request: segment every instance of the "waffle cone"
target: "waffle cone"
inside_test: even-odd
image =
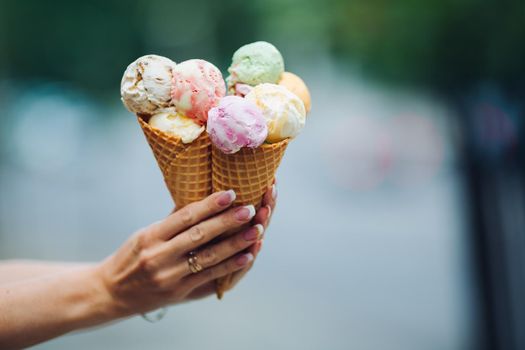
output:
[[[203,132],[197,139],[188,144],[184,144],[181,139],[167,134],[157,129],[153,128],[147,123],[149,117],[138,115],[138,121],[151,148],[156,159],[177,210],[190,203],[203,199],[212,193],[211,143],[207,133]]]
[[[231,189],[235,190],[236,198],[233,205],[246,205],[253,204],[257,210],[261,205],[262,199],[264,194],[272,183],[289,141],[287,139],[280,142],[271,144],[264,144],[259,147],[254,149],[248,148],[242,148],[239,152],[232,154],[226,154],[216,147],[212,145],[212,184],[214,192]],[[220,278],[216,282],[216,293],[218,298],[221,299],[225,291],[231,288],[233,274]],[[224,233],[222,238],[232,234],[233,232]]]

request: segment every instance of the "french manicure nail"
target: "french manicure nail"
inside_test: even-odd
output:
[[[252,261],[253,261],[254,257],[251,253],[246,253],[248,254],[244,254],[238,257],[236,260],[237,265],[242,266],[246,265],[247,264]]]
[[[232,190],[228,190],[220,195],[217,200],[217,204],[221,206],[226,206],[230,204],[235,200],[236,196],[235,192]]]
[[[234,215],[235,218],[240,221],[245,221],[250,219],[254,216],[256,212],[254,206],[252,205],[247,205],[249,206],[244,206],[236,209]]]
[[[272,198],[275,200],[277,197],[277,191],[275,183],[273,186],[272,184]]]
[[[266,219],[267,222],[270,219],[272,212],[271,206],[269,205],[264,206],[267,208],[268,212]]]
[[[255,225],[254,226],[254,227],[257,231],[257,238],[261,238],[264,232],[264,226],[261,224],[257,224]]]
[[[252,241],[257,239],[260,238],[264,230],[263,226],[259,224],[258,224],[256,225],[255,225],[243,234],[243,238],[247,241]]]

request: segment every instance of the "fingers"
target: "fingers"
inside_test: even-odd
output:
[[[260,208],[254,218],[254,223],[264,225],[262,226],[266,228],[268,226],[270,215],[271,217],[271,210],[270,206],[266,205],[266,206]]]
[[[246,253],[232,257],[225,261],[219,264],[195,274],[190,275],[183,279],[186,288],[190,291],[196,289],[202,285],[232,273],[241,269],[246,266],[252,261],[253,261],[254,257],[251,253]]]
[[[216,285],[215,281],[211,281],[200,286],[191,291],[186,297],[190,300],[194,300],[199,299],[215,294]]]
[[[169,240],[174,236],[205,219],[226,209],[232,204],[236,197],[234,190],[230,190],[226,191],[217,192],[200,201],[192,203],[175,212],[162,221],[156,224],[155,235],[158,238],[165,240]]]
[[[273,211],[275,208],[277,197],[277,192],[276,183],[274,183],[266,192],[264,196],[263,197],[263,205],[269,205]]]
[[[263,197],[262,206],[254,219],[254,222],[262,224],[266,228],[269,224],[272,214],[276,204],[277,192],[275,182],[265,193]]]
[[[204,269],[209,268],[219,263],[249,247],[262,237],[264,229],[262,225],[257,224],[252,227],[227,239],[206,248],[196,253],[197,261]]]
[[[197,265],[204,270],[219,264],[227,259],[251,246],[261,238],[264,230],[261,224],[257,224],[218,243],[209,246],[195,253],[194,258]],[[161,274],[161,280],[164,281],[163,287],[168,288],[175,285],[177,281],[184,277],[193,273],[190,268],[189,261],[189,256],[177,257],[175,264],[170,268]],[[167,256],[165,261],[173,257]]]
[[[184,255],[210,241],[224,232],[234,229],[243,225],[250,221],[255,214],[255,209],[253,205],[249,205],[230,209],[225,212],[215,216],[196,225],[191,227],[183,232],[174,237],[166,243],[166,248],[170,254],[177,255]]]

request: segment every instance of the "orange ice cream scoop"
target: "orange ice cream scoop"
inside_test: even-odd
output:
[[[288,72],[284,72],[282,75],[280,80],[278,84],[285,87],[290,91],[299,97],[303,101],[307,114],[311,108],[311,100],[309,91],[306,85],[302,79],[298,76],[292,73]]]

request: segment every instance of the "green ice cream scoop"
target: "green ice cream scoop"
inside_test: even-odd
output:
[[[284,70],[284,62],[281,53],[270,43],[262,41],[258,41],[250,44],[245,45],[240,48],[234,53],[231,66],[227,69],[230,75],[227,79],[228,86],[231,87],[238,83],[247,84],[253,86],[263,83],[278,83]]]

